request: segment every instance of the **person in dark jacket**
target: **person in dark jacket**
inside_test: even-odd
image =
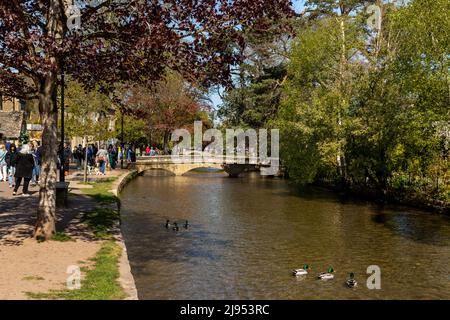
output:
[[[65,176],[69,175],[70,164],[73,155],[70,147],[68,143],[64,143],[64,147],[63,151],[64,155],[64,166],[63,164],[64,174]]]
[[[35,164],[34,159],[28,144],[22,146],[22,147],[15,162],[16,171],[15,173],[16,183],[14,188],[13,195],[16,195],[17,191],[20,186],[22,179],[24,180],[23,189],[23,196],[31,196],[28,192],[28,188],[30,181],[32,177],[33,168]]]
[[[16,146],[12,143],[9,150],[6,155],[6,159],[8,176],[9,187],[11,188],[15,186],[14,176],[15,174],[15,168],[17,160],[19,154],[18,154]]]

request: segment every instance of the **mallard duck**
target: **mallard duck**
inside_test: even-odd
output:
[[[170,228],[170,221],[168,220],[166,220],[165,228],[168,229]]]
[[[188,221],[187,219],[184,225],[184,228],[187,229],[188,229],[189,225]]]
[[[350,288],[353,288],[357,286],[357,282],[354,278],[354,274],[353,272],[349,274],[350,278],[346,281],[346,285]]]
[[[179,231],[179,228],[177,222],[174,222],[172,230],[173,229],[175,231]]]
[[[302,269],[294,269],[292,272],[294,276],[298,276],[307,275],[308,273],[309,266],[306,264],[305,264]]]
[[[318,279],[325,280],[330,280],[334,278],[333,271],[334,273],[334,269],[330,266],[327,271],[328,272],[323,272],[318,275]]]

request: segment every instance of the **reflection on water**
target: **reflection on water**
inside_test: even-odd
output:
[[[445,216],[401,208],[383,208],[363,203],[341,203],[333,194],[317,191],[299,194],[293,191],[284,180],[264,178],[255,173],[236,179],[231,179],[220,173],[193,173],[184,177],[160,176],[143,176],[130,183],[122,194],[123,231],[140,299],[401,299],[450,299],[450,219]],[[369,265],[378,265],[381,269],[381,290],[369,290],[365,285],[367,277],[366,270]],[[326,282],[318,281],[313,275],[326,269],[331,264],[336,271],[335,280]],[[312,274],[305,278],[291,277],[290,269],[302,267],[306,262],[312,269]],[[191,227],[186,231],[183,227],[178,233],[163,227],[166,219],[179,222],[181,227],[187,219]],[[344,283],[349,272],[354,272],[360,285],[352,290],[345,287]]]

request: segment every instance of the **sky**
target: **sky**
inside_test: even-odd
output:
[[[214,92],[209,95],[209,96],[212,102],[214,108],[216,111],[221,104],[222,104],[222,100],[219,95],[215,92]],[[305,0],[292,0],[293,4],[293,6],[296,12],[301,12],[303,9]]]

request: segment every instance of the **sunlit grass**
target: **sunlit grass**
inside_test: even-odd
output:
[[[118,202],[119,199],[112,193],[110,191],[112,187],[113,182],[118,178],[116,177],[109,177],[109,178],[96,182],[89,182],[85,184],[93,186],[91,188],[81,189],[83,193],[94,198],[96,200],[101,204],[106,204]]]
[[[83,300],[117,300],[124,299],[126,295],[123,289],[120,285],[118,281],[120,274],[118,269],[118,265],[122,250],[120,246],[113,241],[107,241],[92,260],[94,262],[94,266],[90,268],[84,267],[82,269],[85,273],[85,277],[81,282],[81,288],[77,290],[53,290],[47,293],[26,293],[31,299],[44,299]]]
[[[56,232],[50,239],[50,240],[55,241],[63,242],[72,241],[76,241],[68,235],[63,232]]]

